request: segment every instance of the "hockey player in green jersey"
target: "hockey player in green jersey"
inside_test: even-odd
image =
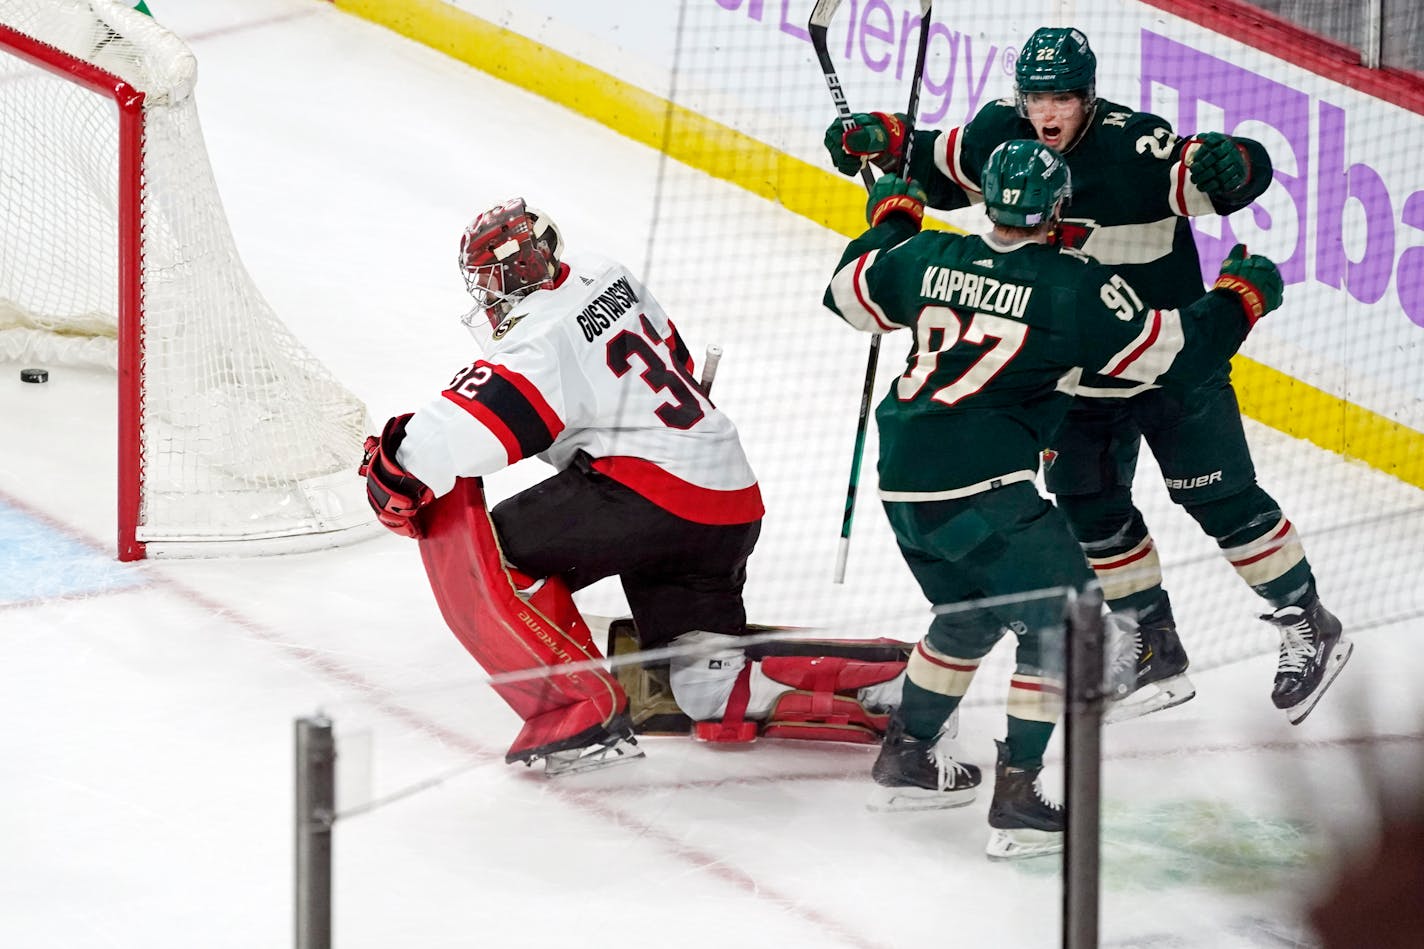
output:
[[[892,810],[962,805],[973,799],[980,769],[956,762],[937,746],[941,728],[958,706],[982,660],[1008,628],[1018,636],[1015,671],[1010,682],[1006,739],[999,742],[988,854],[1000,858],[1056,852],[1062,845],[1063,810],[1044,799],[1037,785],[1043,754],[1061,710],[1063,613],[1069,590],[1081,590],[1093,576],[1064,518],[1034,487],[1044,437],[1057,425],[1069,401],[1063,392],[1086,369],[1117,379],[1181,390],[1220,370],[1258,318],[1280,305],[1282,286],[1275,264],[1236,245],[1213,289],[1184,310],[1151,308],[1127,278],[1075,250],[1048,243],[1071,186],[1063,157],[1038,141],[1015,140],[995,148],[982,172],[984,201],[994,230],[985,236],[920,231],[925,195],[918,185],[889,174],[875,182],[868,206],[869,230],[849,244],[825,293],[824,304],[857,329],[878,334],[908,327],[914,336],[905,367],[875,411],[879,433],[878,490],[901,552],[937,615],[907,664],[902,703],[891,721],[872,774],[878,786],[870,806]]]
[[[1185,673],[1188,665],[1165,589],[1155,544],[1130,492],[1143,437],[1160,466],[1170,496],[1212,537],[1243,580],[1272,607],[1262,618],[1277,627],[1282,640],[1271,699],[1294,724],[1304,720],[1349,657],[1350,643],[1338,642],[1342,625],[1322,604],[1299,536],[1274,499],[1258,485],[1229,372],[1225,365],[1190,395],[1142,381],[1084,375],[1063,424],[1045,441],[1045,479],[1103,586],[1110,608],[1137,619],[1136,689],[1108,711],[1111,722],[1180,704],[1196,694]],[[1204,214],[1226,215],[1246,207],[1270,185],[1270,156],[1255,141],[1211,132],[1180,139],[1165,120],[1095,96],[1096,58],[1080,30],[1043,27],[1030,36],[1016,62],[1016,96],[986,105],[968,125],[946,131],[917,131],[909,178],[925,183],[931,207],[950,209],[983,200],[979,170],[994,147],[1010,139],[1033,138],[1062,152],[1073,174],[1073,196],[1054,238],[1113,267],[1151,307],[1184,308],[1203,294],[1200,263],[1187,218]],[[854,174],[866,159],[892,169],[906,128],[902,117],[876,113],[858,116],[850,131],[835,122],[825,139],[838,170]]]

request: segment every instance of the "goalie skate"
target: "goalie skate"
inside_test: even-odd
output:
[[[630,736],[626,738],[615,738],[606,743],[567,751],[553,752],[546,756],[544,773],[549,778],[598,770],[630,762],[646,756],[643,750],[637,746],[636,739]]]
[[[626,716],[621,716],[607,729],[602,729],[601,734],[576,747],[556,750],[530,756],[525,762],[532,765],[536,760],[543,760],[545,777],[555,777],[598,770],[630,762],[646,756],[638,745]]]

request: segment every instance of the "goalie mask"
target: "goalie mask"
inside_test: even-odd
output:
[[[999,145],[990,155],[984,167],[981,179],[987,215],[994,223],[1005,226],[1034,228],[1058,218],[1063,203],[1071,197],[1071,178],[1069,168],[1059,153],[1036,140],[1012,140]]]
[[[515,198],[481,214],[465,229],[460,245],[460,265],[467,289],[478,305],[461,320],[473,331],[478,329],[482,317],[492,329],[501,323],[519,299],[538,289],[553,287],[563,249],[560,234],[548,215],[527,206],[522,198]]]

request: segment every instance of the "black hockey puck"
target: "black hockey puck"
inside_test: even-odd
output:
[[[49,375],[47,369],[33,368],[27,368],[20,371],[20,377],[21,381],[29,383],[44,383],[48,381]]]

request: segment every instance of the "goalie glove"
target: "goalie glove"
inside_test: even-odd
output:
[[[1219,277],[1213,286],[1212,290],[1225,290],[1238,296],[1249,324],[1254,325],[1256,321],[1282,304],[1284,285],[1276,265],[1268,258],[1258,255],[1248,255],[1244,244],[1236,244],[1222,264]]]
[[[400,536],[417,538],[422,535],[416,517],[420,509],[434,500],[434,494],[427,486],[400,466],[396,459],[396,453],[405,435],[405,427],[412,415],[408,413],[388,420],[380,436],[369,436],[364,443],[365,454],[358,472],[367,478],[367,499],[381,524]]]
[[[891,214],[903,214],[913,221],[916,231],[921,227],[927,195],[924,189],[914,181],[901,178],[893,174],[886,174],[877,180],[870,191],[867,207],[867,220],[872,227],[881,223]]]
[[[1186,146],[1183,156],[1191,180],[1203,193],[1210,196],[1231,194],[1245,185],[1250,179],[1250,163],[1246,150],[1229,136],[1214,132],[1198,134]]]
[[[906,115],[875,112],[854,114],[849,128],[839,118],[829,126],[824,137],[824,143],[837,170],[846,175],[855,175],[868,160],[887,172],[897,170],[908,125]]]

